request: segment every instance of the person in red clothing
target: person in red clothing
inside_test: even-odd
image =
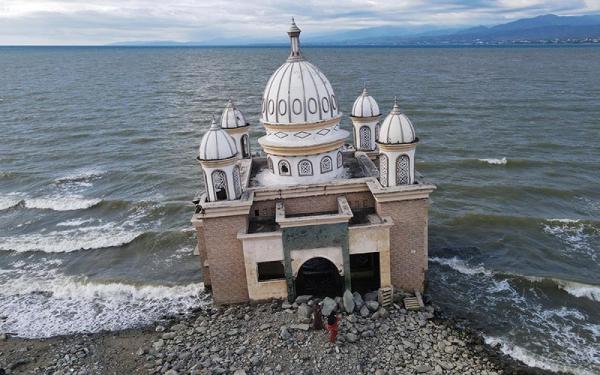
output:
[[[335,315],[337,314],[333,311],[329,314],[325,327],[329,332],[330,333],[329,340],[330,343],[334,343],[336,340],[338,332],[338,325],[339,317]]]

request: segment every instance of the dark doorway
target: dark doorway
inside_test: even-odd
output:
[[[325,258],[317,257],[309,260],[304,263],[299,270],[295,283],[297,295],[312,295],[320,297],[330,296],[329,297],[341,296],[343,292],[343,279],[340,275],[337,268],[332,262]]]
[[[379,253],[375,252],[374,253],[354,254],[350,254],[351,283],[353,292],[354,290],[362,294],[371,291],[376,290],[380,288]]]

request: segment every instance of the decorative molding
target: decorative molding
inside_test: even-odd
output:
[[[341,147],[345,143],[345,138],[322,144],[307,146],[296,147],[292,146],[272,146],[261,143],[264,151],[268,154],[280,156],[302,156],[323,153],[333,151]]]
[[[232,157],[227,159],[215,160],[207,160],[197,159],[197,160],[203,167],[210,168],[217,168],[227,166],[235,163],[239,158],[237,154],[236,155]]]
[[[393,144],[381,143],[380,141],[376,141],[379,146],[380,151],[399,152],[408,151],[416,148],[418,141],[416,141],[412,143],[407,143]]]
[[[278,131],[292,132],[297,131],[303,131],[314,130],[323,128],[328,127],[337,123],[341,120],[342,115],[340,114],[333,118],[327,120],[321,121],[314,123],[305,123],[283,124],[273,123],[261,121],[266,130],[275,132]]]

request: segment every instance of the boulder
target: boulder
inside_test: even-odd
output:
[[[378,292],[376,291],[371,291],[373,292],[366,293],[364,297],[364,300],[365,302],[370,301],[377,301],[378,299]]]
[[[432,371],[433,370],[430,366],[424,365],[420,365],[415,368],[416,372],[420,374],[421,373],[427,373]]]
[[[353,295],[354,302],[355,304],[355,308],[359,311],[362,307],[364,303],[364,301],[362,297],[359,292],[354,292]]]
[[[343,302],[344,310],[349,313],[353,313],[353,312],[355,308],[355,304],[354,299],[352,293],[348,290],[346,290],[343,295]]]
[[[365,303],[368,309],[373,312],[377,311],[379,307],[379,302],[370,300]]]
[[[361,309],[360,310],[360,315],[363,317],[368,317],[370,313],[370,312],[366,305],[363,305]]]
[[[336,310],[337,306],[337,302],[329,297],[326,297],[322,302],[322,313],[324,316],[328,316],[331,312]]]
[[[290,329],[299,330],[308,331],[310,327],[310,325],[308,324],[293,324],[289,327]]]
[[[358,341],[358,337],[357,335],[352,333],[348,333],[347,335],[346,333],[346,340],[351,343]]]
[[[280,334],[280,338],[284,340],[287,340],[291,338],[291,335],[288,330],[287,327],[281,327]]]
[[[297,312],[299,321],[302,322],[309,322],[311,317],[312,312],[312,308],[307,305],[308,304],[302,303],[298,308]]]
[[[308,303],[308,302],[312,297],[312,295],[301,295],[296,298],[295,303],[298,303],[296,304],[300,305],[304,303]]]
[[[285,309],[290,309],[292,308],[292,304],[287,301],[284,301],[281,306],[282,309],[287,310]]]

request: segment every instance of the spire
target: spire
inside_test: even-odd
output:
[[[363,90],[362,95],[364,96],[368,96],[368,92],[366,82],[367,81],[363,81]]]
[[[209,130],[217,130],[221,128],[219,124],[216,121],[216,119],[213,113],[212,118],[212,122],[210,127]]]
[[[401,113],[400,108],[398,104],[397,98],[395,95],[394,100],[394,104],[391,113],[398,114],[400,114]]]
[[[235,106],[233,100],[230,98],[227,103],[226,108],[235,108]]]
[[[299,36],[301,31],[295,23],[293,16],[292,18],[290,27],[287,32],[290,38],[291,50],[290,54],[289,59],[301,59],[300,47]]]

